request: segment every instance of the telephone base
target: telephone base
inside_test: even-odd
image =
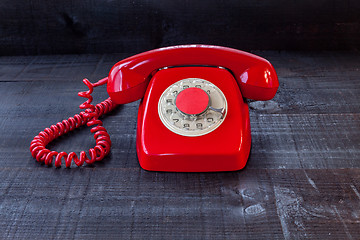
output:
[[[224,69],[207,67],[181,67],[177,68],[171,68],[157,72],[150,81],[148,89],[139,107],[137,129],[137,150],[139,162],[143,169],[151,171],[186,172],[204,172],[235,171],[244,168],[248,159],[251,145],[250,123],[248,105],[244,101],[238,86],[231,73]],[[183,79],[189,78],[196,78],[203,79],[212,83],[217,86],[226,97],[227,101],[227,114],[223,122],[215,129],[203,135],[197,136],[185,136],[169,130],[163,123],[159,117],[158,108],[159,99],[169,86]]]

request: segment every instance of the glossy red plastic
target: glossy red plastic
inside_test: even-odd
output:
[[[252,54],[235,49],[217,46],[203,45],[183,45],[163,48],[142,53],[123,60],[115,64],[109,73],[107,90],[112,100],[118,104],[125,104],[142,98],[147,88],[148,83],[152,74],[161,68],[172,66],[185,66],[195,65],[218,66],[228,69],[234,76],[240,88],[243,97],[256,100],[268,100],[274,97],[279,85],[276,73],[273,67],[267,60]]]
[[[137,149],[139,161],[142,168],[153,171],[196,172],[231,171],[242,169],[245,165],[247,161],[251,144],[250,125],[248,107],[244,101],[239,88],[237,82],[229,71],[224,69],[209,67],[181,67],[165,69],[157,72],[153,77],[150,82],[144,97],[140,104],[138,114],[137,137]],[[158,102],[161,95],[169,85],[186,78],[201,78],[211,82],[217,86],[224,94],[227,100],[228,106],[227,114],[222,124],[215,130],[205,135],[194,137],[182,136],[175,133],[166,128],[159,118],[158,109]]]
[[[56,124],[44,129],[31,141],[30,147],[30,151],[32,155],[38,162],[42,162],[49,166],[50,166],[54,163],[55,167],[61,167],[63,158],[65,161],[65,167],[70,168],[73,160],[77,166],[82,166],[85,162],[88,164],[92,164],[96,161],[100,161],[110,152],[111,142],[110,137],[106,130],[102,125],[102,121],[98,119],[98,118],[114,109],[117,105],[109,98],[95,105],[91,104],[93,99],[91,95],[95,87],[103,85],[107,83],[107,78],[104,78],[95,83],[91,83],[86,79],[83,80],[84,84],[90,89],[87,91],[81,92],[77,95],[88,99],[78,107],[85,110]],[[55,139],[86,124],[87,126],[98,125],[91,128],[91,133],[94,133],[94,137],[96,141],[96,145],[92,148],[89,149],[89,154],[90,158],[87,156],[85,151],[80,151],[80,157],[74,152],[69,153],[52,151],[46,148],[49,143]]]
[[[102,159],[109,153],[111,144],[109,135],[98,118],[113,109],[119,104],[124,104],[143,98],[139,108],[137,132],[137,150],[140,164],[145,170],[162,171],[191,172],[230,171],[242,169],[247,161],[251,144],[250,125],[248,107],[242,97],[258,100],[269,100],[275,96],[279,84],[275,70],[268,61],[255,55],[234,49],[224,47],[204,45],[184,45],[158,49],[139,54],[120,61],[110,71],[109,76],[93,84],[87,80],[83,81],[90,89],[78,95],[89,99],[79,107],[86,110],[43,131],[31,142],[30,150],[33,156],[40,162],[51,165],[55,156],[55,167],[61,167],[61,159],[65,159],[66,167],[70,167],[73,159],[76,165],[80,166],[85,162],[89,164]],[[179,135],[167,129],[160,119],[158,113],[158,102],[165,89],[172,84],[186,78],[202,78],[214,84],[224,93],[228,105],[226,117],[220,126],[207,134],[195,137],[191,137]],[[47,144],[56,138],[85,124],[90,125],[98,125],[91,129],[96,140],[96,147],[89,149],[90,159],[83,150],[79,157],[73,152],[69,153],[52,151],[46,148]],[[178,108],[186,113],[193,114],[201,113],[207,106],[208,99],[198,89],[183,91],[185,96],[176,103]],[[110,98],[100,103],[95,106],[91,104],[93,87],[99,86],[108,83],[107,89]]]
[[[207,108],[209,104],[209,97],[207,93],[203,90],[199,88],[195,87],[191,87],[186,89],[182,91],[177,95],[175,104],[178,109],[182,112],[189,115],[194,114],[199,114],[205,111]]]

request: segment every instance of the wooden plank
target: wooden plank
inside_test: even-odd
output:
[[[339,113],[338,111],[350,113],[357,113],[359,108],[359,101],[351,101],[360,95],[360,88],[358,78],[359,73],[358,66],[360,62],[360,57],[358,54],[349,52],[341,53],[319,53],[315,56],[313,52],[307,54],[299,53],[254,52],[268,59],[273,63],[279,74],[280,86],[278,93],[272,102],[264,103],[251,103],[250,107],[257,110],[269,110],[266,112],[281,113],[292,113],[295,111],[299,113]],[[26,58],[23,60],[16,60],[16,58],[6,57],[0,58],[0,81],[46,81],[53,80],[65,82],[70,81],[77,81],[80,85],[75,86],[81,86],[81,78],[88,77],[91,81],[95,81],[100,78],[107,76],[108,72],[112,65],[129,54],[120,55],[114,54],[112,55],[98,55],[94,56],[86,55],[57,56],[53,57],[49,56]],[[72,85],[66,85],[66,92],[74,88]],[[20,62],[20,68],[15,62]]]
[[[359,167],[360,141],[359,129],[360,125],[360,113],[353,113],[360,109],[360,103],[354,98],[344,98],[345,102],[349,101],[347,108],[336,101],[330,101],[331,107],[325,104],[313,107],[288,109],[279,107],[274,113],[272,108],[257,108],[251,111],[252,141],[252,151],[248,167],[253,168],[344,168]],[[0,141],[0,145],[4,152],[16,151],[24,153],[24,157],[28,157],[28,146],[33,137],[45,128],[79,112],[78,105],[84,101],[75,94],[85,88],[81,82],[43,82],[37,81],[35,82],[1,82],[0,97],[0,115],[2,119],[0,123],[3,135]],[[130,160],[133,166],[138,166],[135,148],[136,121],[138,101],[121,107],[110,116],[104,119],[104,125],[108,130],[114,143],[112,150],[115,166],[127,165]],[[94,145],[94,141],[88,129],[84,128],[49,145],[49,148],[60,151],[77,151],[86,150]],[[94,93],[95,99],[106,99],[105,87],[103,87]],[[4,164],[23,165],[22,158]],[[349,97],[358,90],[348,90]],[[319,95],[314,94],[312,102],[316,100]],[[281,106],[287,103],[277,102]],[[297,99],[305,99],[298,95]],[[121,161],[116,160],[120,157]]]
[[[359,181],[358,177],[352,178],[347,175],[358,174],[358,170],[347,170],[305,170],[301,176],[294,171],[282,171],[280,175],[270,175],[274,181],[274,190],[276,201],[277,212],[281,222],[283,232],[285,239],[356,239],[360,237],[359,226],[359,197],[358,195]],[[330,219],[336,219],[336,224]]]
[[[300,88],[327,88],[331,87],[339,81],[342,81],[342,84],[336,87],[340,87],[349,88],[348,84],[357,84],[354,81],[354,77],[358,76],[360,59],[359,53],[356,51],[334,51],[330,52],[326,51],[318,51],[308,52],[297,51],[281,51],[277,52],[273,51],[252,51],[253,53],[266,58],[273,64],[279,76],[283,78],[299,78],[300,83],[292,82],[291,87]],[[317,81],[312,81],[310,80],[315,77]],[[306,84],[303,83],[307,80]]]
[[[299,89],[350,89],[359,88],[358,74],[359,74],[360,55],[356,52],[291,52],[253,51],[251,52],[269,60],[275,68],[278,74],[280,81],[280,90],[285,90],[289,92]],[[44,81],[52,80],[61,81],[78,81],[85,77],[87,77],[93,81],[99,78],[107,76],[112,66],[118,61],[134,54],[128,53],[122,54],[82,55],[23,56],[19,57],[0,57],[0,81],[35,81],[39,80]]]
[[[343,121],[343,117],[318,115],[306,117],[293,115],[285,116],[268,116],[264,115],[252,120],[252,149],[247,168],[256,169],[290,169],[299,168],[312,169],[345,168],[360,168],[359,157],[360,153],[359,146],[360,141],[359,130],[360,120],[359,115],[355,116],[347,115],[347,121]],[[2,135],[0,142],[2,165],[9,167],[33,166],[37,164],[30,155],[28,147],[33,137],[44,128],[61,120],[61,116],[57,116],[44,120],[42,116],[27,118],[26,124],[21,120],[5,118],[1,123]],[[122,109],[115,115],[104,118],[104,125],[110,134],[113,145],[110,156],[104,160],[104,164],[95,164],[95,166],[118,167],[138,167],[135,143],[136,139],[136,116],[126,116],[126,113],[136,113],[137,109],[135,105],[133,109],[127,108]],[[85,127],[60,138],[49,145],[49,149],[68,152],[72,151],[79,152],[93,147],[95,143],[89,128]]]
[[[267,51],[250,51],[253,53],[269,60],[275,68],[281,80],[283,79],[291,83],[281,85],[281,88],[287,89],[310,88],[318,89],[329,88],[352,88],[359,85],[357,80],[359,69],[360,57],[358,53],[349,51],[341,52],[293,52],[285,51],[281,52]],[[88,55],[55,55],[33,56],[5,56],[0,57],[0,81],[25,81],[50,80],[49,77],[54,80],[61,81],[75,80],[94,75],[98,77],[106,76],[113,65],[117,62],[136,53],[118,53],[116,54]]]
[[[52,80],[59,81],[80,81],[86,77],[93,81],[107,76],[111,68],[114,64],[122,59],[132,55],[128,53],[126,54],[94,55],[55,55],[33,56],[30,57],[26,56],[14,56],[0,57],[0,81],[48,81]]]
[[[254,3],[250,1],[230,1],[222,2],[211,0],[206,2],[196,1],[189,2],[157,0],[116,3],[111,1],[94,2],[89,0],[83,1],[64,1],[60,2],[24,1],[5,1],[0,4],[1,25],[0,50],[0,55],[92,53],[137,52],[165,46],[189,43],[202,43],[222,45],[244,49],[316,50],[321,49],[358,49],[360,45],[360,20],[359,15],[360,3],[355,0],[350,0],[345,3],[334,0],[328,1],[309,1],[289,2],[278,0]]]
[[[248,167],[251,168],[297,168],[314,169],[331,168],[348,168],[359,167],[360,143],[359,126],[360,128],[360,114],[309,114],[305,115],[299,114],[283,114],[275,115],[257,114],[251,118],[252,132],[252,149]]]
[[[162,173],[147,172],[139,169],[96,169],[87,168],[68,170],[64,169],[26,168],[8,168],[0,167],[0,176],[3,182],[0,186],[1,218],[0,230],[4,238],[110,238],[138,238],[156,239],[161,238],[182,239],[187,238],[242,239],[357,239],[360,235],[359,217],[360,213],[359,205],[360,177],[359,169],[353,170],[260,170],[248,169],[242,172],[206,174]]]
[[[46,107],[46,111],[51,114],[66,113],[71,114],[77,112],[78,106],[85,100],[77,95],[79,91],[86,91],[87,87],[82,82],[82,77],[75,81],[60,81],[48,82],[44,81],[24,82],[2,82],[0,91],[2,100],[1,109],[0,113],[4,114],[11,112],[18,116],[25,116],[33,113],[23,109],[33,108],[34,112]],[[251,113],[258,114],[357,114],[360,107],[360,102],[357,100],[360,95],[360,88],[355,87],[352,89],[337,89],[336,87],[327,89],[298,89],[294,91],[290,90],[280,89],[273,100],[265,102],[251,102],[249,105]],[[105,86],[97,88],[94,92],[94,103],[101,101],[108,97]],[[287,84],[286,79],[283,79],[283,84]],[[64,99],[69,99],[69,101],[64,101]]]

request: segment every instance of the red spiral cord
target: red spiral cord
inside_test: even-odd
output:
[[[94,87],[100,86],[107,83],[107,78],[104,78],[93,84],[86,79],[83,80],[84,84],[90,89],[87,91],[77,93],[81,97],[89,99],[78,107],[85,110],[54,125],[41,131],[31,142],[30,147],[30,151],[33,157],[39,162],[43,162],[47,165],[51,165],[55,156],[55,167],[61,167],[62,162],[61,161],[64,157],[66,166],[68,169],[71,165],[72,159],[77,166],[82,166],[85,162],[88,164],[92,164],[96,161],[101,161],[105,156],[109,154],[111,146],[111,142],[110,137],[106,130],[102,125],[103,123],[98,118],[114,109],[117,105],[109,98],[95,106],[91,104],[93,97],[91,96]],[[86,122],[87,126],[97,125],[90,130],[93,134],[97,144],[89,150],[90,160],[86,155],[85,151],[81,151],[79,159],[76,153],[72,152],[69,153],[52,151],[46,148],[46,145],[55,139],[85,124]]]

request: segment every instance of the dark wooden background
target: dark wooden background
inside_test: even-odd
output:
[[[85,1],[18,1],[2,0],[0,7],[0,239],[282,239],[360,239],[360,2],[352,0],[286,1],[282,0],[260,1]],[[201,43],[222,45],[250,51],[268,59],[274,66],[279,76],[280,86],[276,98],[267,102],[251,102],[252,151],[246,168],[242,171],[213,173],[172,173],[148,172],[141,169],[136,156],[136,122],[138,102],[121,106],[103,119],[114,143],[108,158],[91,166],[55,169],[38,164],[30,155],[29,144],[33,137],[46,127],[79,112],[78,105],[84,101],[76,93],[87,89],[81,81],[85,76],[93,82],[107,75],[112,65],[118,61],[135,53],[159,47],[186,43]],[[94,146],[94,139],[85,126],[48,145],[52,150],[80,152]],[[107,97],[105,86],[94,91],[95,103]]]
[[[242,171],[223,173],[171,173],[149,172],[142,170],[138,163],[135,146],[136,121],[138,102],[121,106],[104,119],[104,125],[109,131],[113,144],[111,154],[107,158],[91,167],[55,169],[40,165],[31,156],[28,148],[31,140],[39,131],[78,112],[78,106],[83,100],[76,93],[86,89],[81,80],[84,76],[94,81],[106,75],[114,62],[132,54],[30,56],[26,57],[0,57],[0,226],[1,238],[30,239],[74,238],[87,239],[117,238],[134,239],[360,239],[360,89],[359,54],[352,52],[288,52],[254,51],[272,62],[279,75],[280,87],[277,96],[270,102],[252,102],[250,112],[252,131],[252,151],[247,167]],[[85,127],[50,144],[48,148],[60,151],[79,151],[88,149],[95,144],[89,129]],[[94,92],[95,101],[105,98],[107,93],[103,87]]]
[[[267,1],[207,0],[200,1],[180,0],[171,1],[163,0],[141,0],[129,1],[85,0],[81,1],[67,0],[60,1],[22,0],[1,0],[0,5],[0,55],[22,55],[88,53],[117,53],[140,52],[164,46],[193,43],[204,43],[232,47],[245,50],[261,49],[282,50],[344,50],[360,49],[360,2],[356,0],[304,0],[300,1],[272,0]]]

